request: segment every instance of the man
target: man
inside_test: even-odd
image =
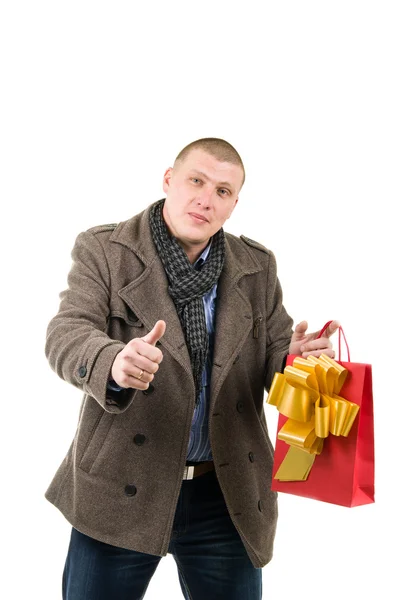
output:
[[[45,497],[60,509],[73,527],[63,580],[63,597],[68,600],[142,599],[160,558],[170,552],[176,560],[183,596],[197,600],[262,598],[261,568],[271,560],[277,515],[277,494],[270,490],[273,454],[263,410],[264,396],[276,371],[283,370],[287,353],[334,356],[329,337],[339,325],[333,321],[325,337],[317,339],[317,333],[306,334],[307,322],[302,322],[292,331],[293,322],[284,309],[273,253],[256,242],[224,233],[223,226],[235,207],[246,175],[238,152],[223,139],[207,138],[188,144],[163,176],[164,198],[124,223],[91,228],[77,236],[67,290],[61,293],[60,309],[49,325],[45,352],[55,372],[84,392],[76,436]]]

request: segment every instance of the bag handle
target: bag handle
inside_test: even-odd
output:
[[[338,341],[339,347],[339,355],[338,360],[341,361],[341,338],[343,335],[343,339],[345,343],[347,350],[347,355],[348,359],[347,362],[351,362],[350,359],[350,353],[348,344],[343,330],[341,326],[340,325],[338,329],[339,333]],[[333,320],[329,321],[324,325],[316,339],[319,339],[329,326],[332,322],[332,321]]]

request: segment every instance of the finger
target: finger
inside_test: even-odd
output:
[[[304,336],[308,328],[308,324],[307,321],[302,321],[296,325],[293,336],[294,340],[297,341],[301,340]]]
[[[154,374],[159,370],[159,365],[157,361],[153,361],[146,357],[138,353],[133,354],[135,355],[128,355],[123,358],[122,366],[127,372],[131,374],[136,375],[136,371],[141,369],[146,372],[150,374]]]
[[[123,377],[125,381],[129,379],[131,383],[132,378],[143,383],[149,383],[154,380],[154,375],[144,370],[137,366],[132,365],[127,368],[129,369],[123,369]]]
[[[154,375],[148,373],[137,367],[129,367],[129,371],[123,367],[119,371],[115,379],[116,383],[124,388],[133,388],[137,389],[144,390],[148,388],[150,382],[154,379]]]
[[[164,335],[166,329],[166,325],[165,321],[160,320],[156,322],[156,323],[152,330],[146,335],[142,338],[145,342],[154,346],[159,339]]]
[[[308,352],[316,350],[325,349],[323,348],[331,349],[332,345],[332,343],[326,338],[321,337],[323,338],[318,338],[314,340],[310,340],[302,344],[300,348],[301,352]]]
[[[143,357],[148,359],[149,361],[157,363],[161,363],[163,359],[163,354],[160,349],[155,347],[143,340],[143,338],[135,338],[125,347],[125,356],[129,357],[135,364],[138,358],[139,357]]]
[[[135,389],[142,390],[140,391],[147,390],[149,387],[149,382],[143,381],[143,378],[140,380],[136,377],[130,375],[126,375],[126,386]]]
[[[303,358],[307,358],[309,356],[313,356],[318,357],[324,354],[329,357],[331,358],[335,358],[335,352],[333,349],[329,348],[325,348],[323,349],[306,352],[303,352],[302,355]]]
[[[129,373],[130,376],[132,376],[139,381],[143,382],[144,383],[150,383],[154,378],[154,374],[152,374],[136,366],[133,372]]]
[[[335,333],[340,326],[340,322],[337,320],[333,320],[322,335],[321,337],[329,338],[329,337]]]

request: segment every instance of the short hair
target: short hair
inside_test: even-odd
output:
[[[242,187],[245,180],[245,169],[241,158],[239,154],[233,146],[225,140],[218,138],[202,138],[192,142],[183,148],[176,157],[175,162],[183,162],[192,150],[199,149],[204,151],[222,162],[232,163],[241,167],[243,172],[243,176]]]

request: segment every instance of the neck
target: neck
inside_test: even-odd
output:
[[[209,240],[200,244],[196,245],[191,244],[189,245],[180,239],[176,238],[178,243],[182,248],[186,254],[191,264],[194,264],[199,257],[207,246],[209,242]]]

